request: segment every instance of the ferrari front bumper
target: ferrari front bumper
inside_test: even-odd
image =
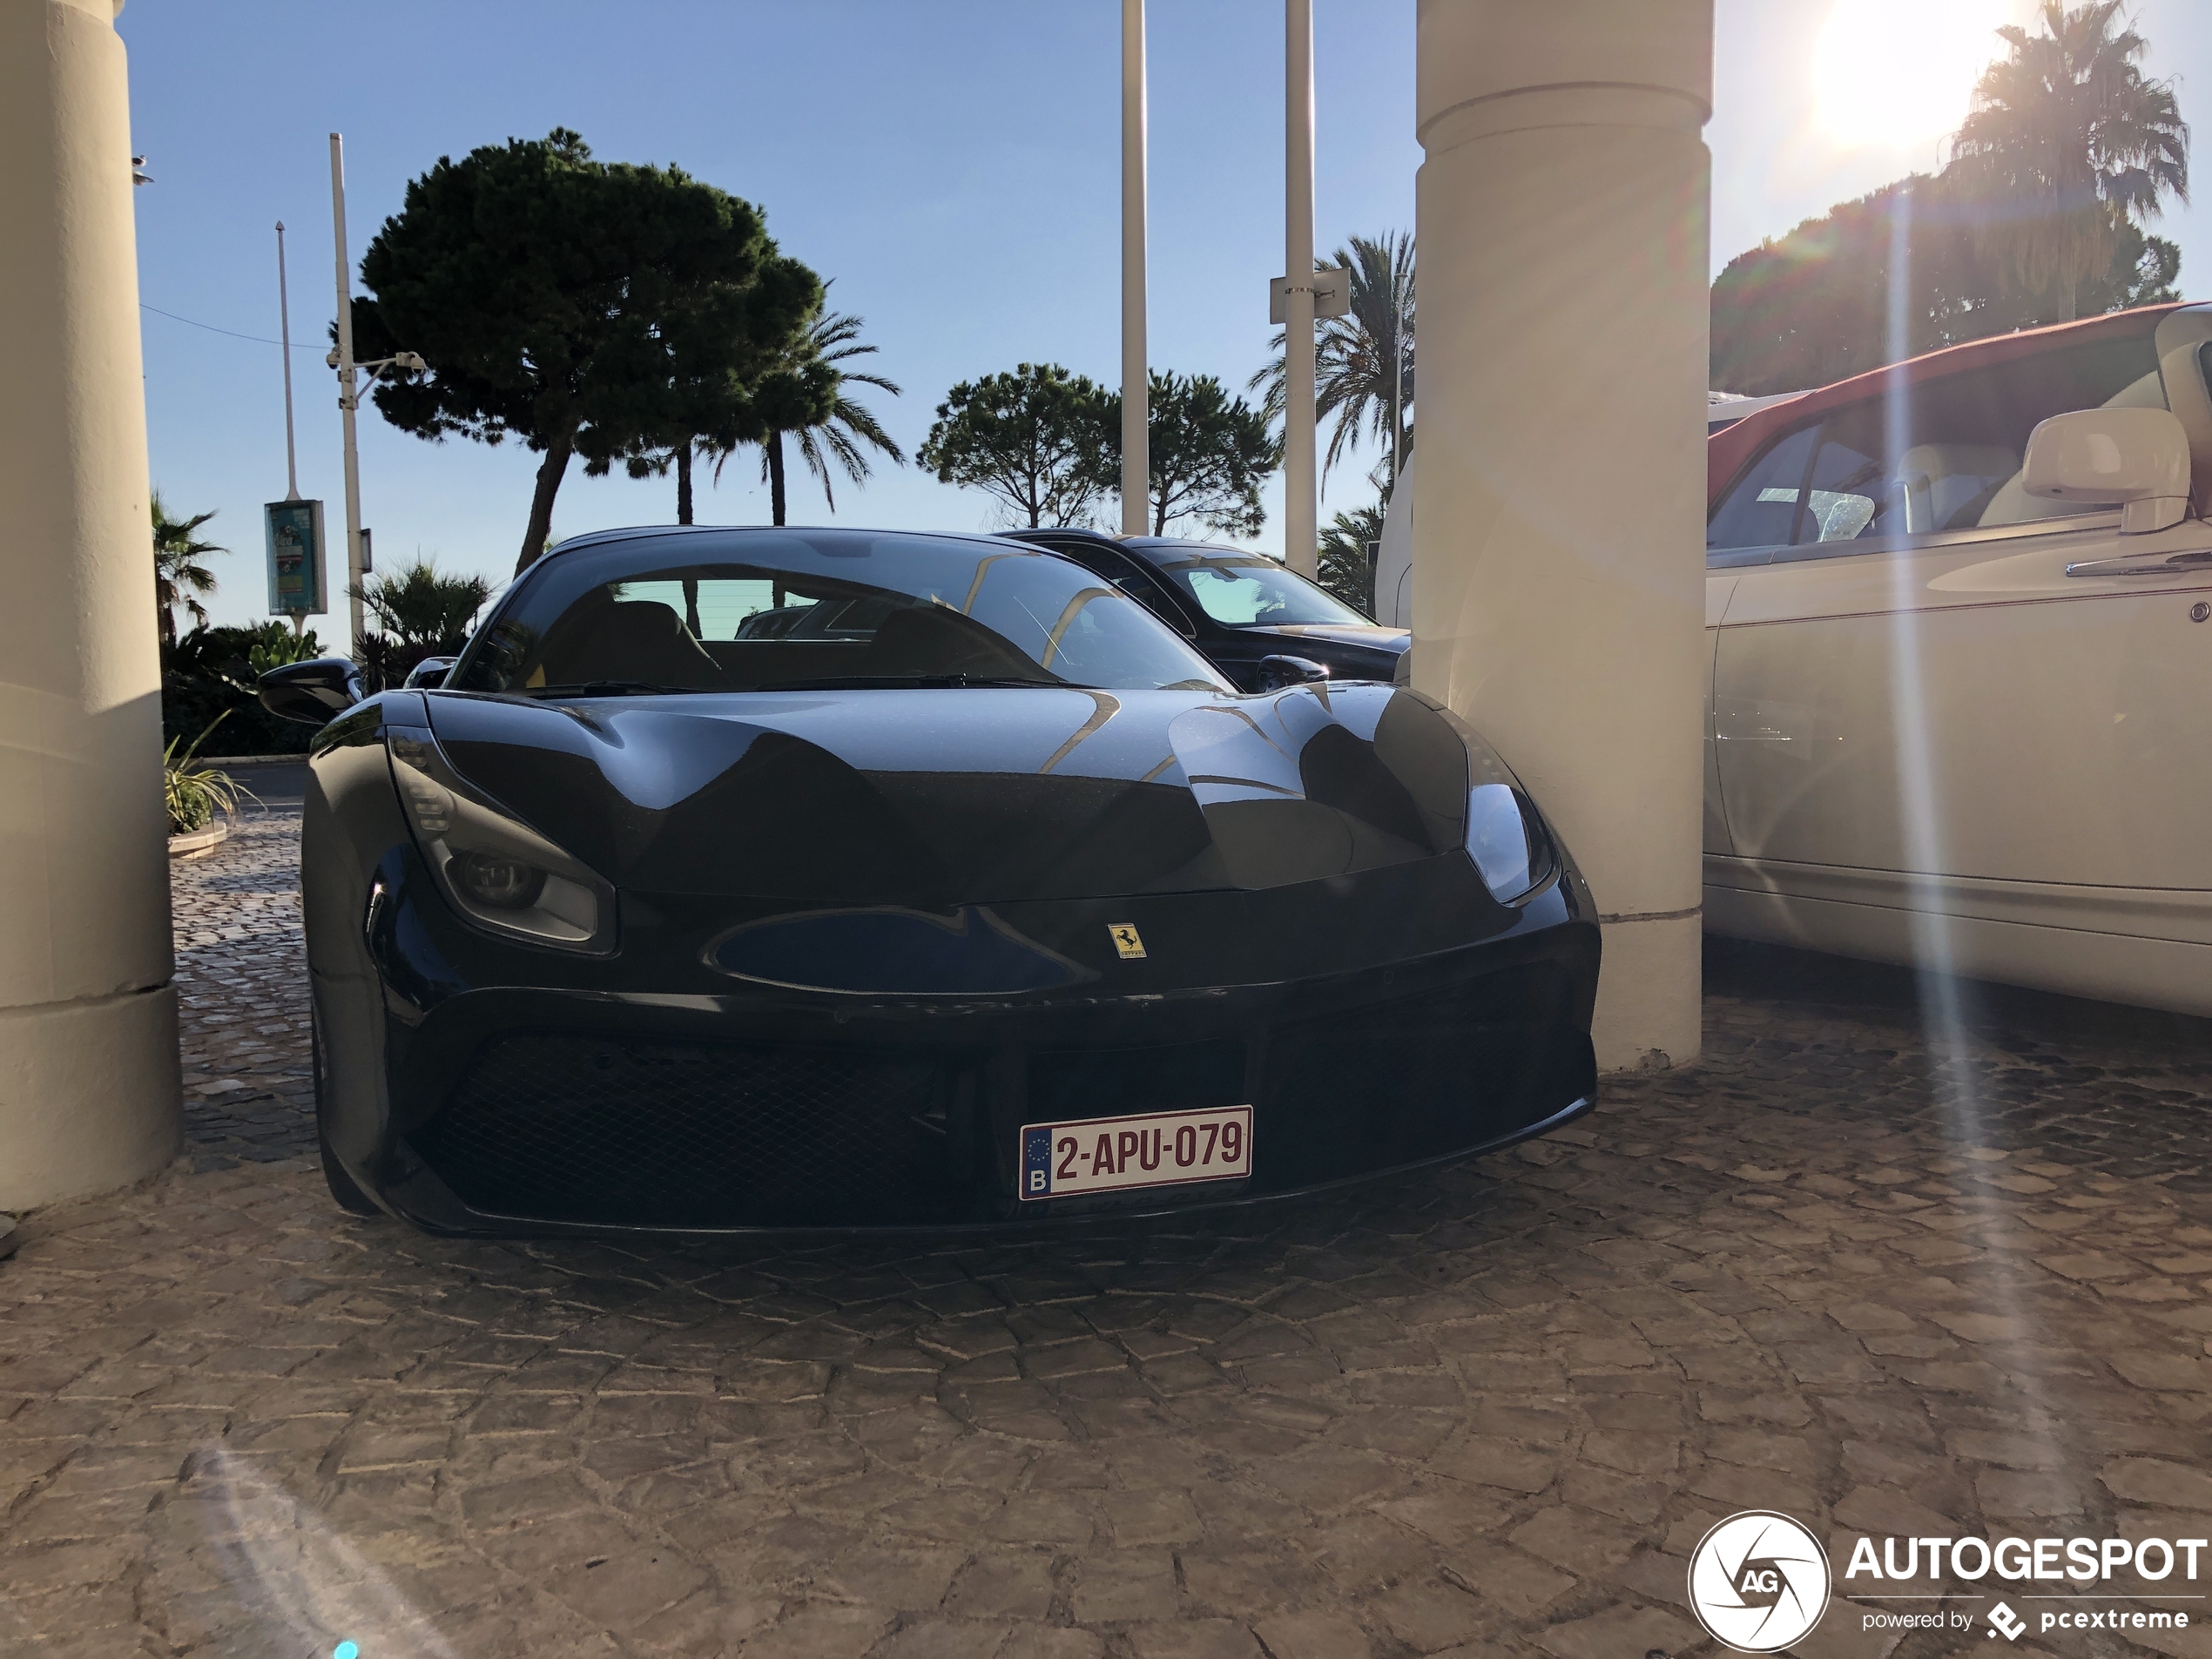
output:
[[[923,1000],[825,995],[745,985],[718,994],[551,987],[459,988],[392,1022],[385,1130],[355,1179],[397,1215],[433,1232],[495,1235],[542,1232],[711,1234],[758,1229],[1015,1228],[1109,1213],[1166,1212],[1280,1199],[1375,1174],[1488,1149],[1552,1128],[1588,1107],[1595,1092],[1588,1023],[1597,967],[1597,930],[1563,882],[1507,935],[1401,961],[1262,983],[1110,995],[1093,986],[1059,996]],[[1239,1104],[1252,1108],[1251,1175],[1236,1180],[1025,1202],[1016,1193],[1022,1125]]]

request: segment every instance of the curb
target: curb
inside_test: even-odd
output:
[[[219,817],[215,821],[199,831],[169,836],[168,853],[171,858],[187,857],[209,851],[226,839],[229,833],[229,822]]]

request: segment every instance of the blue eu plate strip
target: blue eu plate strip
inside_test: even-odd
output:
[[[1049,1127],[1034,1127],[1024,1130],[1021,1197],[1027,1199],[1050,1196],[1052,1176],[1052,1134]]]

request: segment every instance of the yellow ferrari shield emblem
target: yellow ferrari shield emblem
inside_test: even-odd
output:
[[[1142,960],[1146,958],[1146,952],[1139,934],[1134,926],[1128,924],[1110,924],[1109,932],[1119,956],[1122,960]]]

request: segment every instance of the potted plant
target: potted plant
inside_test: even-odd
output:
[[[212,719],[181,755],[177,753],[178,738],[171,738],[164,752],[164,792],[169,825],[169,849],[172,857],[207,851],[227,837],[229,819],[237,815],[240,798],[259,800],[251,792],[227,773],[199,764],[196,758],[206,739],[227,715],[227,711]]]

